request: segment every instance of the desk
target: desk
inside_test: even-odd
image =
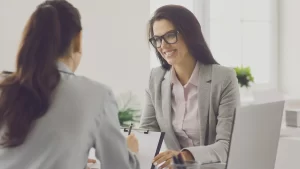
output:
[[[277,156],[275,165],[275,169],[299,169],[300,167],[300,128],[293,127],[289,127],[285,125],[285,122],[283,122],[281,130],[278,148],[277,152]]]
[[[275,165],[275,169],[299,169],[300,167],[300,128],[286,126],[285,117],[285,113],[284,113],[282,126],[281,130],[279,143],[277,153],[277,157]],[[300,105],[300,101],[299,99],[297,100],[289,100],[285,108],[288,109],[299,109]]]
[[[279,144],[277,152],[277,156],[275,164],[275,169],[299,169],[300,167],[300,137],[281,137],[279,141]]]
[[[280,136],[283,137],[296,137],[300,138],[300,128],[291,127],[285,126],[283,123],[281,130]]]
[[[299,169],[300,167],[300,128],[289,127],[285,125],[285,121],[283,118],[283,121],[281,131],[278,148],[277,153],[277,157],[275,165],[275,169]],[[89,158],[96,159],[95,156],[95,150],[91,149],[90,153]],[[162,148],[162,152],[163,151],[167,149],[165,145],[166,144],[163,144]],[[100,165],[98,159],[97,161],[98,164],[96,166],[100,169]]]

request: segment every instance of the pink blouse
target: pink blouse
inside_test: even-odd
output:
[[[172,94],[172,110],[173,114],[172,119],[172,123],[175,133],[182,148],[190,147],[195,146],[200,146],[200,121],[198,111],[198,91],[197,91],[199,79],[199,64],[197,63],[187,84],[183,86],[179,81],[173,68],[171,70]]]

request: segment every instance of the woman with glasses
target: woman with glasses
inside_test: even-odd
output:
[[[172,160],[172,156],[181,153],[185,160],[195,160],[202,163],[226,162],[234,111],[239,104],[239,89],[236,75],[234,70],[220,65],[214,59],[206,43],[202,34],[200,25],[193,13],[181,6],[173,5],[168,5],[158,8],[149,22],[149,40],[152,45],[161,64],[160,67],[152,69],[149,80],[149,87],[146,91],[146,103],[139,127],[156,131],[162,131],[166,133],[164,140],[168,149],[167,151],[161,153],[154,158],[153,163],[156,165],[164,163],[161,168],[168,166]]]
[[[39,5],[31,16],[25,28],[17,57],[15,73],[10,73],[0,76],[0,169],[82,169],[86,168],[90,148],[95,148],[96,156],[100,161],[102,169],[139,169],[139,164],[133,152],[137,152],[136,141],[131,136],[126,140],[120,131],[120,127],[117,115],[118,113],[117,105],[111,90],[107,86],[84,77],[73,74],[78,67],[81,57],[82,27],[79,11],[66,0],[47,0]]]

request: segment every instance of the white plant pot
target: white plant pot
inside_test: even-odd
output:
[[[248,105],[252,103],[254,101],[253,94],[250,88],[242,87],[239,88],[240,93],[241,103],[243,105]]]

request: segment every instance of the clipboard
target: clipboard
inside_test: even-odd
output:
[[[140,163],[140,165],[142,169],[155,169],[155,167],[152,163],[152,161],[156,155],[158,155],[161,149],[163,142],[165,134],[165,132],[156,132],[148,130],[140,129],[131,129],[131,133],[134,133],[139,143],[139,152],[136,154]],[[125,138],[126,137],[128,136],[129,128],[121,128],[121,131]]]

